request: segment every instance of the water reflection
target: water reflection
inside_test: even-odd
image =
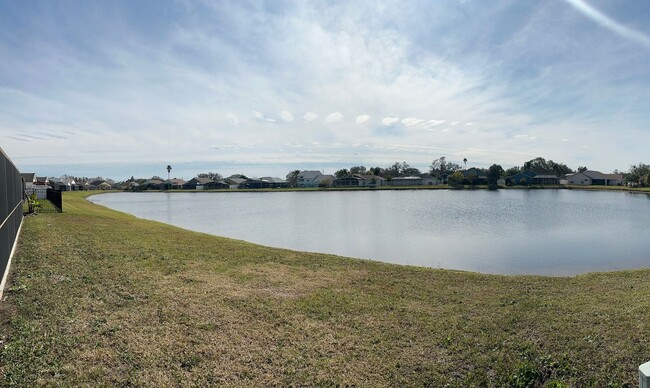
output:
[[[643,196],[626,193],[572,191],[566,190],[502,190],[497,192],[481,191],[379,191],[345,192],[213,193],[118,193],[90,197],[94,202],[144,218],[165,222],[193,230],[250,241],[266,245],[379,260],[393,263],[484,272],[489,273],[570,275],[585,272],[650,267],[650,241],[646,237],[650,229],[650,204]]]

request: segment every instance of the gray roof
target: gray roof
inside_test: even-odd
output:
[[[311,170],[313,171],[304,170],[306,171],[301,171],[298,175],[299,180],[300,179],[309,180],[313,180],[323,174],[319,171]]]
[[[214,182],[213,179],[209,178],[197,178],[197,182],[202,184],[206,184],[209,183]]]
[[[366,180],[372,180],[374,179],[378,181],[385,180],[384,178],[374,175],[370,175],[354,174],[354,177],[357,177]]]
[[[602,173],[598,171],[591,170],[587,170],[587,171],[582,172],[582,174],[592,179],[607,179],[607,177]]]
[[[35,173],[21,173],[21,176],[24,178],[25,182],[34,182],[35,180]]]
[[[598,171],[592,170],[588,170],[581,173],[584,175],[592,179],[605,180],[605,179],[610,180],[622,180],[624,175],[620,174],[605,174]]]
[[[260,180],[265,181],[272,183],[286,183],[289,181],[276,177],[261,177]]]

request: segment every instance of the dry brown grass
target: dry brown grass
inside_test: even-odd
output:
[[[211,385],[234,386],[286,385],[459,386],[562,386],[630,386],[636,384],[638,364],[650,359],[650,320],[645,318],[650,310],[650,270],[585,275],[572,278],[488,275],[407,267],[271,248],[192,232],[136,218],[93,205],[74,193],[65,197],[66,213],[27,217],[12,274],[13,283],[1,308],[6,315],[0,368],[6,385],[120,385],[165,386]]]

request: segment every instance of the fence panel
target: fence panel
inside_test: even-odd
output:
[[[3,275],[0,290],[1,295],[9,268],[8,267],[10,256],[16,240],[19,229],[22,223],[23,218],[22,205],[23,201],[24,183],[19,171],[0,148],[0,270]]]
[[[49,186],[33,186],[25,190],[25,195],[29,196],[35,193],[38,200],[39,200],[40,206],[38,210],[39,213],[62,213],[62,192],[48,187]],[[27,213],[30,210],[26,200],[23,206],[23,212]]]
[[[46,199],[50,201],[58,210],[58,212],[62,212],[62,192],[57,190],[52,189],[48,189],[46,195]]]

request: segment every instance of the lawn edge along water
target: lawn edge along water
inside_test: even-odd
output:
[[[64,214],[48,214],[26,217],[4,303],[0,304],[2,327],[0,370],[7,385],[133,385],[156,386],[201,385],[250,386],[268,385],[479,386],[630,386],[637,383],[637,366],[650,359],[650,324],[645,317],[650,308],[650,270],[594,273],[565,278],[515,275],[509,276],[404,266],[329,255],[280,249],[189,231],[158,222],[140,219],[84,200],[90,193],[64,193]]]

